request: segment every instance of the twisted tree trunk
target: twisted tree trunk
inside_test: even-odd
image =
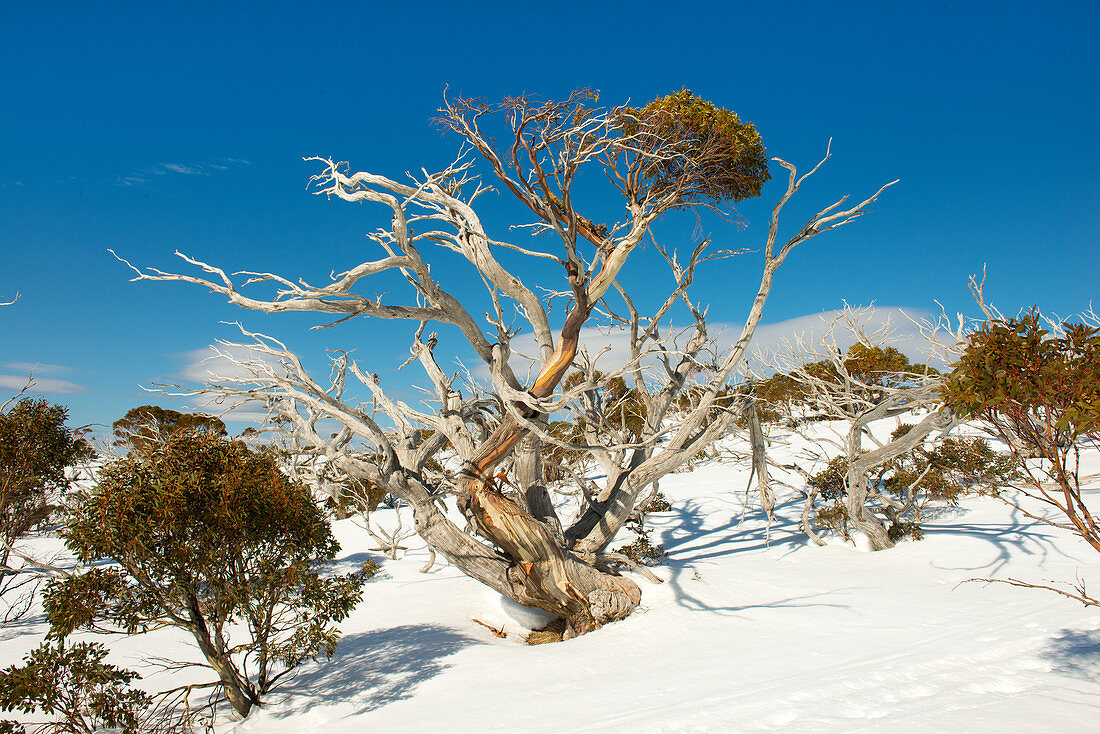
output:
[[[510,412],[465,466],[463,487],[468,497],[467,508],[481,531],[513,560],[508,577],[523,588],[523,595],[537,607],[562,617],[566,623],[566,637],[584,634],[610,622],[625,618],[640,603],[641,591],[630,579],[605,572],[586,562],[565,547],[561,530],[534,516],[499,490],[493,476],[494,469],[531,430]],[[568,275],[576,299],[562,329],[556,349],[540,371],[528,392],[535,399],[549,397],[572,365],[577,353],[580,330],[591,312],[591,305],[601,298],[638,238],[629,238],[617,246],[589,288],[584,288],[575,269],[570,267]],[[531,408],[521,408],[524,419],[531,420],[539,417]]]

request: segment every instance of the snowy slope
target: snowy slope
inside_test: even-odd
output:
[[[819,549],[796,530],[800,507],[789,490],[770,532],[759,512],[742,513],[748,472],[735,464],[714,462],[661,481],[674,510],[649,516],[655,542],[664,544],[671,561],[656,571],[668,581],[658,586],[639,578],[644,607],[629,619],[565,643],[528,647],[519,638],[537,619],[446,566],[419,573],[428,555],[416,538],[404,558],[383,562],[384,573],[367,585],[364,600],[343,626],[345,636],[333,660],[308,666],[266,707],[243,722],[223,724],[224,733],[453,732],[620,732],[1095,731],[1100,695],[1100,616],[1049,592],[961,582],[973,577],[1012,576],[1029,580],[1095,578],[1099,560],[1085,545],[1061,531],[1025,519],[997,500],[976,497],[924,524],[926,539],[874,554],[840,542]],[[12,663],[36,643],[41,623],[5,631],[0,641],[0,664]],[[346,564],[360,563],[372,543],[350,520],[336,524]],[[118,662],[132,664],[137,652],[173,643],[147,640],[112,640]],[[509,639],[497,639],[474,619],[505,628]],[[154,675],[146,681],[153,687],[166,681]]]

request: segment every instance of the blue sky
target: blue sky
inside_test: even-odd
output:
[[[327,154],[390,177],[449,163],[458,144],[430,124],[445,89],[492,99],[524,92],[557,98],[582,85],[600,89],[602,102],[642,101],[686,87],[756,123],[770,153],[809,169],[833,137],[833,159],[791,206],[787,226],[843,194],[866,195],[888,180],[900,178],[867,218],[797,251],[779,273],[764,321],[775,323],[853,303],[908,308],[974,311],[966,289],[967,276],[988,265],[987,290],[1006,312],[1034,304],[1068,316],[1090,305],[1098,271],[1100,68],[1100,12],[1095,3],[766,3],[544,3],[529,9],[510,3],[419,3],[403,11],[392,3],[174,4],[6,3],[0,8],[0,302],[21,293],[18,304],[0,310],[0,395],[10,394],[32,364],[42,393],[71,407],[73,424],[109,423],[135,404],[172,401],[143,393],[139,386],[183,379],[206,344],[234,333],[219,322],[240,319],[248,326],[283,338],[321,364],[324,348],[352,348],[381,372],[407,356],[408,325],[355,322],[317,333],[309,315],[250,316],[193,286],[128,282],[129,271],[106,252],[110,247],[134,263],[175,270],[174,249],[231,269],[269,270],[318,280],[370,256],[362,234],[385,223],[377,212],[311,196],[305,189],[314,168],[301,157]],[[732,324],[744,313],[759,273],[751,254],[701,275],[694,296],[711,304],[711,318]],[[771,206],[782,186],[778,174],[761,199],[741,206],[748,228],[707,227],[722,247],[759,247]],[[692,227],[669,222],[663,237],[689,242]],[[505,231],[508,207],[490,202],[490,224]]]

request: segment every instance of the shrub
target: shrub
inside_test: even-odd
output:
[[[545,443],[542,450],[542,462],[543,480],[548,483],[556,483],[566,481],[570,476],[567,468],[578,469],[577,462],[584,457],[584,453],[549,443]],[[583,429],[576,423],[565,421],[551,421],[547,428],[549,433],[560,441],[568,443],[583,443]]]
[[[846,494],[846,478],[848,467],[848,460],[842,456],[837,456],[830,460],[825,467],[810,479],[809,484],[817,490],[818,496],[826,500],[833,500],[842,499]]]
[[[656,154],[645,175],[653,195],[662,195],[669,189],[677,188],[684,202],[731,200],[735,202],[760,195],[763,184],[770,179],[767,156],[759,134],[751,123],[743,123],[734,112],[720,108],[685,89],[655,100],[640,109],[625,108],[622,123],[625,134],[637,136],[633,145]],[[688,160],[693,168],[690,172],[684,170]]]
[[[841,455],[830,460],[825,467],[810,479],[809,485],[817,490],[817,495],[828,504],[818,509],[815,514],[816,520],[819,525],[830,528],[840,533],[842,539],[846,541],[850,539],[850,519],[845,503],[847,482],[848,460]]]
[[[597,431],[612,430],[620,434],[621,439],[630,442],[638,440],[643,431],[647,414],[645,405],[635,389],[628,386],[625,380],[620,376],[608,378],[601,371],[595,371],[593,378],[598,387],[587,392],[587,412],[591,418],[597,421]],[[580,371],[574,371],[566,379],[562,385],[567,390],[577,387],[585,380],[585,374]],[[589,419],[582,415],[577,422],[576,438],[578,442],[584,434],[584,429]]]
[[[943,390],[947,404],[963,417],[979,419],[1004,440],[1016,456],[1031,488],[1022,490],[1026,498],[1055,508],[1069,520],[1074,532],[1100,553],[1100,520],[1082,499],[1079,473],[1081,447],[1100,444],[1100,323],[1092,312],[1080,322],[1049,322],[1035,308],[1017,318],[992,318],[967,337],[964,353],[950,374]],[[1010,580],[1019,586],[1042,586],[1092,606],[1100,606],[1100,601],[1088,595],[1080,582],[1073,591]],[[1031,517],[1053,524],[1050,520],[1017,505]],[[1037,462],[1022,461],[1031,458],[1041,459]],[[1051,492],[1047,482],[1058,488]]]
[[[844,541],[848,541],[850,537],[850,521],[848,512],[843,502],[834,500],[830,504],[818,509],[815,514],[816,520],[819,525],[833,529],[839,533]]]
[[[919,445],[909,452],[887,462],[876,469],[872,481],[873,487],[904,499],[913,492],[913,505],[905,505],[899,512],[900,516],[915,510],[915,521],[920,521],[923,508],[931,501],[944,501],[954,506],[963,494],[970,492],[995,492],[997,488],[1019,477],[1018,463],[1014,457],[998,454],[981,438],[950,437],[942,440],[931,451]],[[817,495],[830,504],[816,513],[819,524],[836,530],[848,539],[848,513],[845,505],[848,465],[845,456],[834,457],[808,484],[817,489]],[[922,534],[917,523],[892,516],[887,532],[892,541],[904,536],[920,539]],[[892,433],[892,439],[899,439],[913,427],[903,423]]]
[[[662,491],[657,491],[640,510],[643,515],[654,512],[664,512],[671,511],[672,507],[665,496]]]
[[[261,702],[279,679],[305,660],[333,654],[339,635],[333,624],[344,619],[360,598],[362,586],[376,568],[372,565],[347,575],[324,577],[320,573],[340,549],[323,514],[304,485],[292,483],[279,471],[273,457],[211,433],[178,432],[146,456],[125,458],[106,468],[94,490],[73,506],[63,534],[67,545],[86,565],[104,559],[115,562],[48,586],[45,605],[53,636],[62,638],[77,628],[134,634],[167,625],[185,629],[193,636],[206,664],[218,674],[220,691],[242,716]]]
[[[62,641],[45,643],[25,656],[23,666],[12,666],[0,671],[0,710],[34,714],[39,712],[61,717],[36,727],[35,732],[62,732],[76,734],[91,734],[113,726],[127,734],[137,733],[140,713],[152,701],[146,693],[130,688],[129,683],[139,676],[135,673],[103,662],[107,652],[103,646],[95,643],[78,643],[68,646]],[[25,732],[26,728],[14,722],[0,722],[0,732]]]
[[[33,528],[47,519],[54,508],[55,498],[71,485],[65,471],[67,467],[92,458],[93,452],[79,432],[66,427],[67,409],[40,399],[25,398],[19,401],[8,411],[0,413],[0,596],[9,595],[27,583],[8,569],[12,546]],[[7,601],[3,618],[9,622],[27,609],[27,603]]]
[[[989,322],[969,336],[964,353],[947,380],[944,393],[949,405],[964,417],[983,419],[1002,434],[1010,433],[1028,446],[1038,449],[1043,458],[1059,462],[1064,451],[1080,439],[1100,435],[1100,328],[1080,323],[1063,322],[1055,335],[1043,327],[1042,316],[1034,309],[1020,318]],[[1008,441],[1015,448],[1020,441]]]
[[[617,549],[616,552],[624,555],[641,565],[656,565],[662,562],[668,557],[663,545],[652,545],[647,532],[642,531],[634,541]]]

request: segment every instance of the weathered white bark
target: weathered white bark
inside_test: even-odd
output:
[[[777,251],[780,209],[823,161],[799,178],[794,165],[774,159],[791,173],[786,192],[775,207],[765,244],[761,281],[740,336],[731,350],[716,359],[698,386],[699,402],[673,421],[671,410],[709,344],[703,308],[686,296],[698,265],[729,253],[706,254],[706,240],[694,248],[686,266],[662,248],[677,285],[656,313],[643,318],[615,279],[660,214],[674,207],[711,205],[683,198],[677,186],[646,190],[641,173],[654,157],[684,155],[675,148],[641,148],[618,130],[614,112],[573,114],[573,108],[516,104],[511,110],[512,149],[503,155],[479,126],[483,112],[467,104],[446,102],[443,119],[488,162],[496,179],[535,215],[533,230],[556,234],[565,257],[494,239],[479,220],[472,203],[487,190],[463,156],[445,170],[404,183],[367,172],[349,173],[344,164],[317,158],[323,169],[314,179],[318,194],[385,207],[391,226],[368,235],[385,256],[356,265],[321,287],[270,273],[249,273],[241,286],[220,268],[180,255],[210,278],[134,269],[136,280],[183,281],[206,287],[242,307],[263,312],[310,311],[337,317],[328,327],[360,316],[417,322],[409,362],[418,362],[430,384],[434,405],[415,408],[388,396],[378,376],[367,372],[346,354],[336,355],[332,380],[323,385],[276,339],[246,332],[253,342],[223,351],[245,369],[245,377],[212,379],[205,389],[231,404],[261,402],[278,422],[268,427],[296,431],[315,454],[350,477],[372,481],[412,506],[418,531],[433,549],[469,575],[521,603],[540,607],[565,617],[570,635],[582,633],[629,614],[641,597],[636,584],[607,570],[607,545],[630,516],[646,489],[727,431],[741,407],[718,396],[730,383],[762,314],[776,271],[795,246],[862,216],[886,186],[854,207],[842,209],[844,198],[815,215]],[[608,478],[570,527],[563,527],[540,477],[539,444],[563,444],[546,430],[546,418],[602,385],[591,382],[560,394],[556,390],[578,353],[580,329],[615,285],[627,307],[633,359],[612,375],[628,376],[646,411],[644,430],[633,438],[594,430],[577,446],[606,469]],[[569,287],[572,306],[555,343],[546,304],[494,256],[502,249],[555,263]],[[457,297],[444,289],[421,250],[439,246],[461,255],[488,290],[490,337]],[[422,336],[431,322],[453,325],[489,369],[497,397],[483,396],[440,368],[435,359],[437,335]],[[582,166],[602,167],[625,200],[625,220],[602,228],[578,213],[570,187]],[[533,330],[543,368],[526,390],[512,366],[511,340],[516,333],[508,303]],[[399,272],[412,289],[406,302],[386,302],[354,292],[361,283],[386,272]],[[675,304],[684,304],[696,322],[679,349],[660,330]],[[432,475],[427,464],[447,447],[464,466],[459,475]],[[453,493],[471,523],[472,534],[458,527],[440,506]],[[503,492],[495,473],[511,460],[518,496]],[[369,392],[370,404],[353,404],[344,399],[349,380]],[[335,419],[345,428],[336,440],[321,436],[316,423]],[[651,354],[657,355],[665,371],[658,379],[645,375],[641,363]],[[275,284],[274,297],[243,295],[244,285]],[[232,356],[242,346],[256,354],[255,361]],[[425,426],[435,431],[426,441],[416,439]],[[384,413],[392,429],[375,420]],[[596,248],[586,259],[584,246]]]
[[[888,345],[893,333],[893,325],[888,321],[870,335],[863,328],[871,309],[846,309],[829,324],[817,344],[809,344],[799,337],[791,347],[791,354],[773,360],[773,366],[787,374],[806,389],[809,401],[817,408],[815,417],[843,421],[844,429],[839,441],[831,442],[845,456],[847,463],[844,503],[849,521],[865,535],[872,550],[883,550],[895,545],[881,516],[896,520],[898,509],[907,509],[871,485],[871,470],[907,453],[935,432],[942,439],[957,423],[953,414],[941,404],[940,389],[943,376],[926,371],[885,374],[873,383],[849,372],[838,344],[842,336],[846,335],[867,346]],[[930,413],[906,434],[885,443],[874,441],[875,447],[865,451],[863,440],[872,436],[868,426],[877,421],[910,413],[915,409],[927,409]],[[803,527],[815,542],[822,544],[811,526],[810,514],[817,491],[810,491],[806,499],[802,519]],[[809,371],[804,366],[821,361],[830,362],[835,374],[828,377]]]

